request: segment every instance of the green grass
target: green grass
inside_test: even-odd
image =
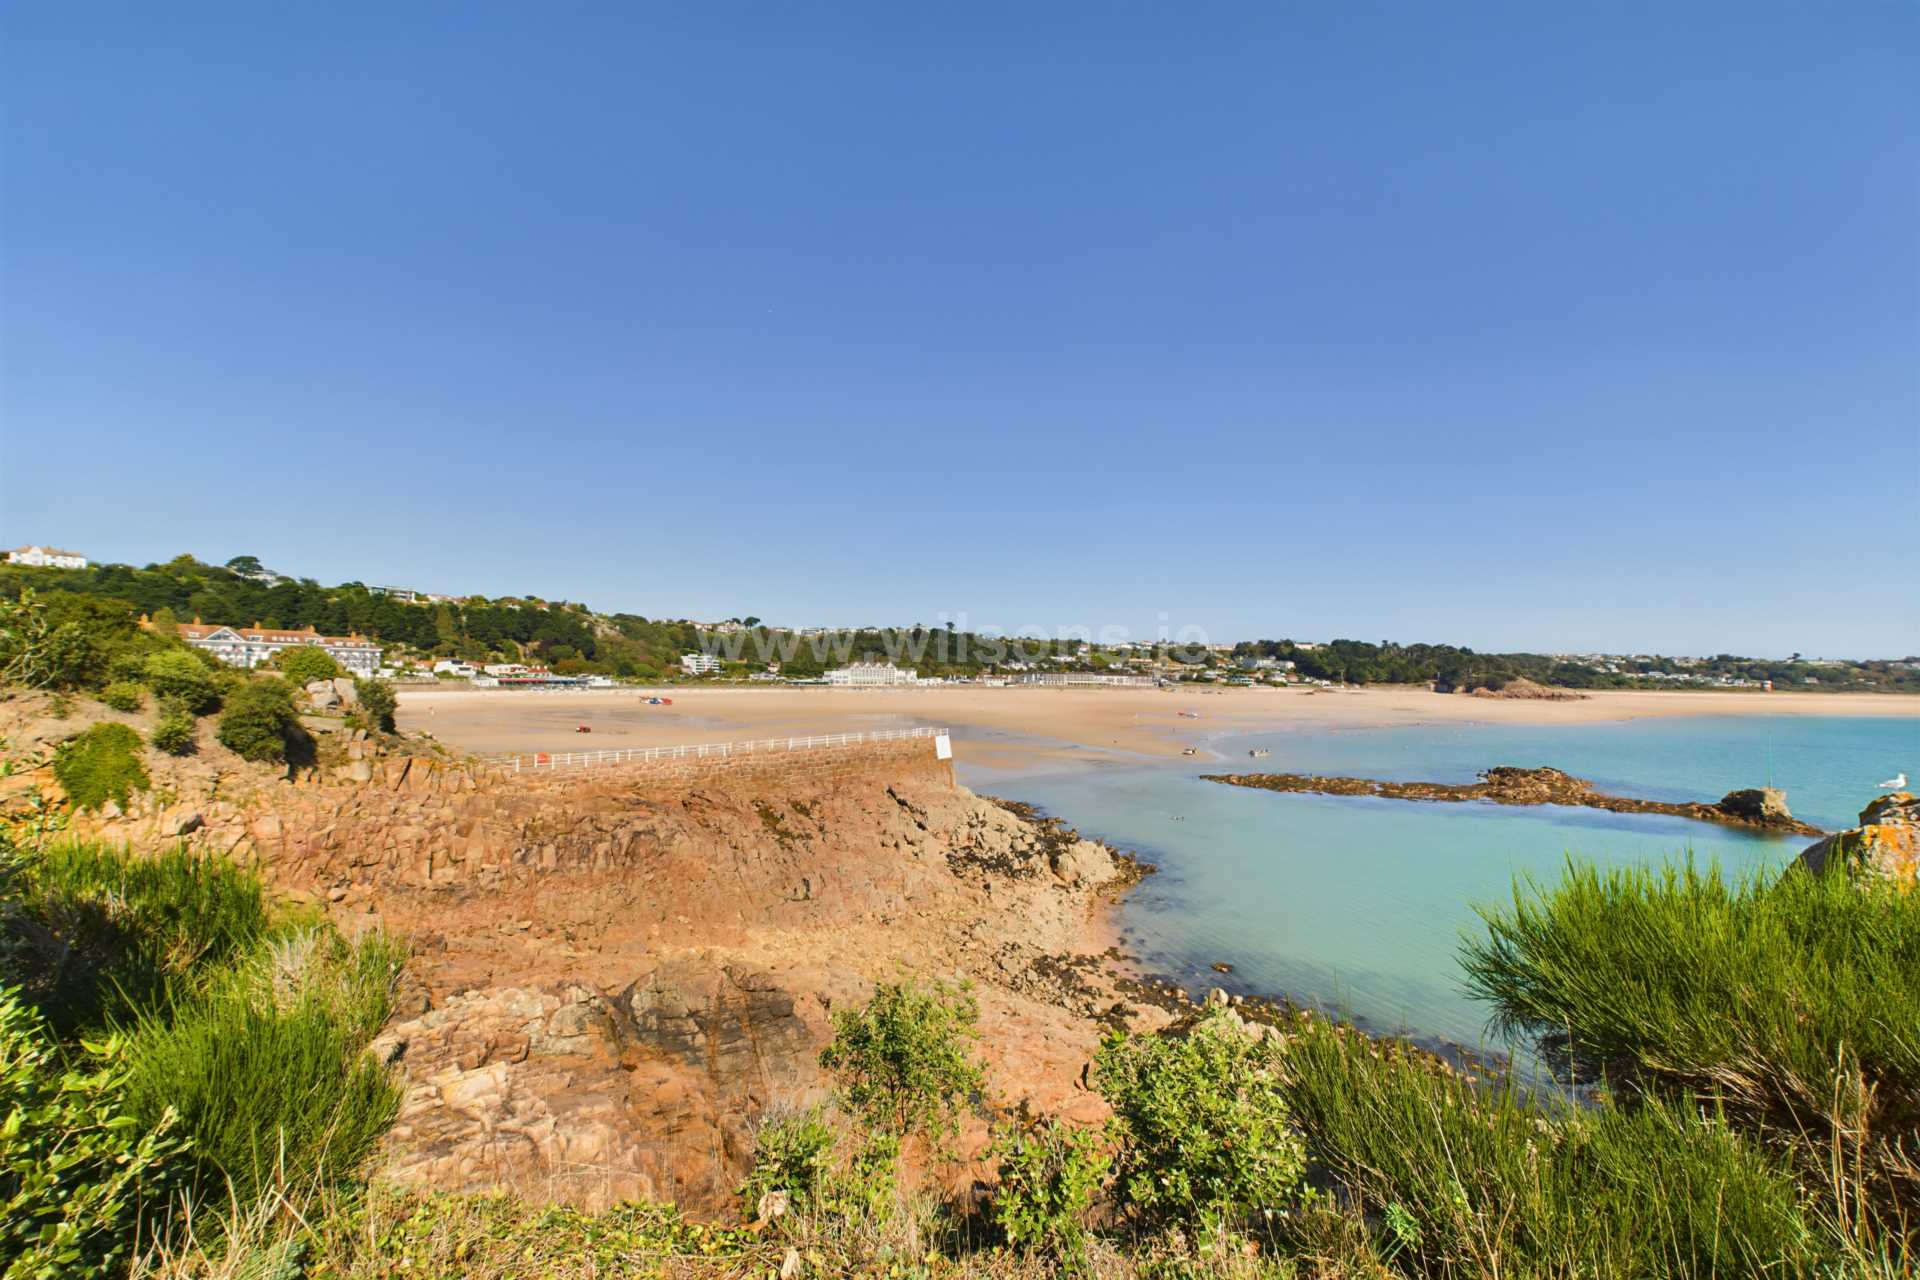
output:
[[[257,877],[225,860],[196,855],[181,847],[147,858],[100,842],[55,845],[25,859],[9,891],[8,960],[0,980],[18,985],[63,1036],[167,1002],[200,982],[205,971],[231,962],[265,936],[269,916]]]
[[[1792,869],[1773,882],[1724,879],[1716,869],[1613,870],[1571,865],[1557,887],[1517,886],[1511,906],[1483,909],[1489,937],[1466,946],[1463,960],[1471,990],[1491,1004],[1497,1029],[1536,1040],[1563,1071],[1629,1096],[1711,1095],[1794,1151],[1806,1171],[1827,1185],[1834,1212],[1871,1215],[1897,1231],[1920,1210],[1920,895]]]
[[[1630,1277],[1799,1275],[1837,1260],[1840,1249],[1810,1227],[1795,1182],[1783,1165],[1708,1110],[1653,1103],[1632,1109],[1545,1107],[1507,1084],[1489,1087],[1470,1082],[1415,1050],[1314,1020],[1303,1024],[1283,1053],[1284,1095],[1316,1161],[1348,1199],[1384,1224],[1379,1251],[1412,1274]]]
[[[405,956],[396,942],[376,933],[350,945],[320,919],[272,920],[256,876],[228,862],[174,850],[149,859],[99,844],[70,844],[30,852],[10,861],[0,882],[0,988],[14,987],[45,1012],[57,1055],[28,1063],[35,1075],[84,1069],[102,1114],[125,1115],[128,1144],[159,1128],[186,1145],[141,1181],[177,1180],[198,1203],[222,1206],[196,1224],[148,1218],[139,1223],[143,1241],[164,1248],[184,1231],[218,1245],[228,1226],[262,1212],[298,1215],[318,1195],[352,1183],[397,1110],[400,1090],[388,1071],[363,1051],[388,1015],[391,987]],[[128,1241],[101,1242],[106,1253],[124,1252]],[[0,1177],[0,1198],[13,1193]]]
[[[132,1042],[126,1104],[132,1114],[151,1121],[172,1107],[202,1169],[203,1185],[229,1186],[242,1204],[270,1191],[306,1193],[353,1177],[397,1112],[400,1092],[385,1068],[361,1051],[387,1016],[389,991],[402,955],[392,942],[377,934],[352,947],[327,930],[299,927],[270,937],[203,995],[143,1017]]]

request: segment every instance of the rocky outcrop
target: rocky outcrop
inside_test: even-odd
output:
[[[314,710],[352,709],[358,706],[358,693],[353,680],[346,677],[309,681],[304,687],[305,700],[308,707]]]
[[[1733,791],[1715,803],[1672,803],[1609,795],[1595,790],[1592,783],[1549,767],[1528,768],[1504,766],[1486,770],[1477,784],[1381,781],[1372,779],[1293,774],[1205,775],[1208,781],[1272,791],[1382,797],[1394,799],[1446,802],[1486,801],[1506,805],[1558,804],[1588,807],[1614,812],[1668,815],[1787,834],[1819,835],[1822,831],[1791,816],[1784,792],[1773,788]]]
[[[387,1175],[398,1181],[467,1189],[509,1189],[533,1196],[602,1204],[624,1199],[664,1200],[712,1209],[725,1204],[751,1151],[750,1120],[772,1100],[787,1103],[819,1091],[814,1059],[826,1015],[817,1002],[803,1002],[766,978],[691,957],[671,960],[615,997],[580,984],[493,988],[454,995],[443,1005],[389,1025],[373,1051],[403,1069],[408,1086],[388,1147]]]
[[[586,778],[532,799],[482,783],[483,810],[457,792],[414,812],[468,814],[465,837],[529,855],[465,861],[425,879],[372,861],[379,918],[413,938],[425,1009],[390,1027],[381,1045],[406,1074],[408,1095],[389,1146],[388,1176],[458,1190],[518,1189],[592,1205],[633,1197],[669,1198],[698,1213],[730,1212],[758,1115],[811,1102],[825,1090],[817,1059],[830,1034],[832,1009],[865,1000],[873,984],[908,972],[974,980],[995,1091],[1038,1110],[1094,1123],[1105,1105],[1074,1082],[1105,1024],[1153,1026],[1163,1015],[1124,1000],[1108,976],[1093,916],[1097,890],[1121,873],[1113,854],[1056,826],[1040,826],[954,785],[923,743],[916,756],[880,757],[830,778],[713,775],[695,786]]]
[[[1769,787],[1738,790],[1728,793],[1715,807],[1730,817],[1755,826],[1782,829],[1798,824],[1789,811],[1783,790]]]
[[[1837,865],[1852,878],[1865,881],[1886,881],[1906,891],[1920,882],[1920,801],[1909,792],[1896,792],[1875,799],[1859,813],[1857,827],[1823,838],[1799,854],[1798,864],[1817,874]]]
[[[1507,700],[1570,701],[1587,699],[1588,695],[1569,689],[1542,685],[1520,676],[1509,680],[1498,689],[1480,687],[1468,691],[1467,696],[1484,699]]]
[[[1153,1026],[1160,1012],[1125,999],[1107,975],[1096,898],[1136,872],[1132,863],[1052,822],[1033,821],[957,786],[927,742],[662,775],[608,769],[518,776],[429,756],[395,756],[371,739],[341,739],[336,762],[296,776],[198,765],[168,777],[167,795],[115,820],[88,818],[90,832],[147,846],[175,842],[252,861],[280,891],[324,906],[348,933],[379,926],[406,937],[412,951],[404,1007],[376,1045],[405,1080],[403,1109],[384,1150],[388,1177],[458,1191],[509,1190],[597,1207],[622,1198],[672,1199],[697,1214],[728,1214],[760,1114],[813,1101],[825,1087],[817,1063],[835,1008],[865,1000],[875,982],[908,973],[975,980],[995,1093],[1043,1112],[1097,1123],[1105,1104],[1075,1082],[1104,1025]]]

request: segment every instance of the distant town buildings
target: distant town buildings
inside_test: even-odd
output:
[[[1063,673],[1037,673],[1020,675],[1013,678],[1014,682],[1021,685],[1052,687],[1098,687],[1153,688],[1157,682],[1151,676],[1132,674],[1114,674],[1091,672],[1067,672]]]
[[[437,604],[442,603],[465,603],[469,597],[433,592],[423,592],[408,588],[387,585],[367,587],[369,594],[383,597],[401,603]]]
[[[280,650],[297,645],[308,645],[320,648],[334,658],[342,668],[357,676],[372,677],[379,664],[381,646],[371,639],[355,635],[335,637],[321,635],[311,626],[297,630],[203,624],[197,617],[193,623],[178,625],[180,637],[192,646],[209,652],[229,666],[252,668],[266,663]],[[143,626],[152,626],[144,615],[141,620]]]
[[[890,663],[855,663],[825,673],[828,685],[847,687],[882,687],[916,685],[921,680],[912,670],[899,668]]]
[[[89,564],[88,558],[78,553],[56,548],[37,545],[31,545],[7,551],[5,559],[8,563],[34,567],[46,567],[64,569],[86,569]]]
[[[722,661],[713,655],[696,653],[683,655],[679,661],[684,673],[688,675],[699,675],[717,672],[722,668]]]

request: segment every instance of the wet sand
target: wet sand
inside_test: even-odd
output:
[[[986,688],[975,686],[889,690],[688,686],[645,692],[635,689],[548,693],[513,690],[401,689],[399,727],[429,733],[455,749],[487,754],[676,745],[925,726],[952,728],[957,759],[992,768],[1022,768],[1050,763],[1124,761],[1174,757],[1221,734],[1302,727],[1362,728],[1442,723],[1578,724],[1659,716],[1739,715],[1920,716],[1920,697],[1903,695],[1681,691],[1602,691],[1577,701],[1506,700],[1435,694],[1423,688],[1390,687],[1348,692],[1248,688],[1159,690]],[[673,698],[671,707],[645,704],[650,692]]]

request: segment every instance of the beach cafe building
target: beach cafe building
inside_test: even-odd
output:
[[[829,685],[848,687],[877,687],[914,685],[921,682],[913,670],[899,668],[889,663],[855,663],[825,673]]]

